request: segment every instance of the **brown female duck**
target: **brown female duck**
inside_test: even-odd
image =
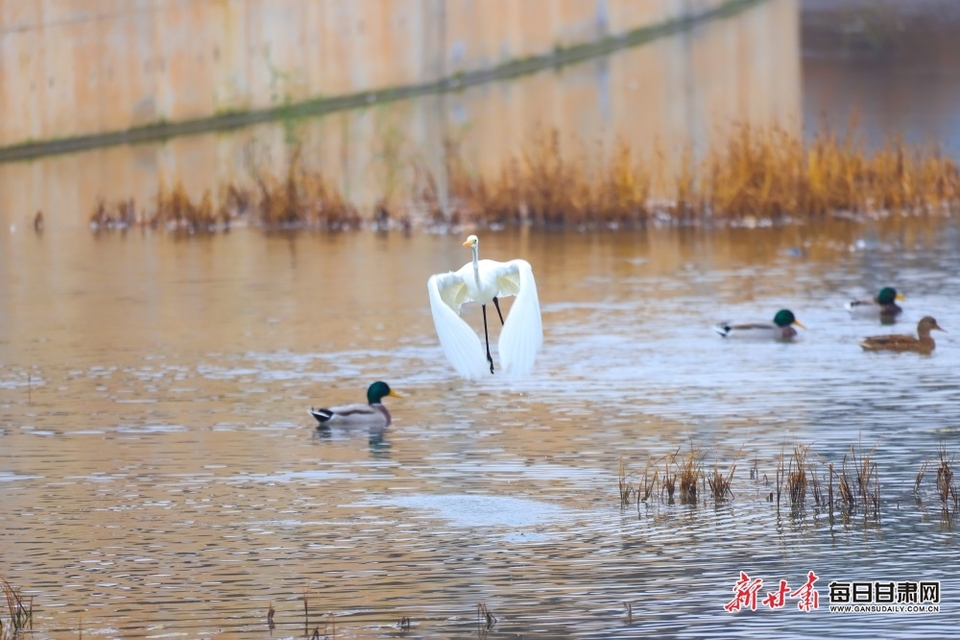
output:
[[[883,350],[916,352],[930,354],[935,348],[935,341],[930,335],[932,330],[944,331],[932,316],[926,316],[919,321],[917,330],[919,338],[908,335],[885,335],[869,337],[859,343],[864,350],[877,351]]]

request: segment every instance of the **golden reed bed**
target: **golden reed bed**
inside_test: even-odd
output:
[[[665,150],[656,147],[640,150],[621,143],[608,158],[589,157],[589,153],[561,153],[558,131],[534,134],[517,156],[504,158],[498,170],[483,176],[469,170],[455,143],[447,145],[447,199],[441,197],[438,178],[427,167],[410,162],[409,196],[384,197],[372,210],[363,212],[318,170],[307,168],[298,147],[280,172],[256,166],[244,178],[213,186],[197,201],[191,200],[179,183],[171,189],[162,184],[152,204],[140,208],[132,199],[97,203],[90,222],[96,230],[139,226],[203,232],[220,230],[238,222],[269,229],[346,230],[364,227],[490,225],[570,226],[579,228],[640,227],[650,223],[749,224],[778,223],[832,216],[865,216],[896,214],[928,214],[951,215],[960,210],[960,171],[956,160],[942,155],[934,146],[909,145],[897,138],[870,152],[855,134],[840,135],[824,126],[810,141],[779,127],[760,129],[740,124],[726,141],[696,159],[689,148],[680,152],[679,167],[668,174]]]

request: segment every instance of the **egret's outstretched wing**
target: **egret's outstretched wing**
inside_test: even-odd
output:
[[[536,355],[542,344],[542,327],[538,293],[531,266],[526,260],[517,259],[503,263],[497,276],[502,296],[515,294],[516,298],[510,309],[499,338],[499,355],[503,369],[509,375],[518,376],[527,374],[532,368]]]
[[[445,274],[435,274],[428,279],[428,289],[432,315],[437,333],[443,350],[448,360],[460,375],[469,379],[477,379],[483,376],[486,369],[486,358],[479,337],[474,331],[459,315],[459,308],[466,300],[466,288],[461,277],[453,272]]]

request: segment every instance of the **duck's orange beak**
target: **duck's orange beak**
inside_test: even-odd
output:
[[[392,389],[391,390],[388,395],[391,396],[401,398],[405,397],[404,395]]]
[[[905,297],[902,294],[898,293],[895,296],[895,300],[901,301],[905,301]]]
[[[800,327],[806,329],[805,325],[803,325],[800,321],[795,319],[793,323],[792,324]]]

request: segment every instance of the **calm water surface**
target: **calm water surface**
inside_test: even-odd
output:
[[[960,622],[957,526],[942,519],[931,472],[923,482],[923,507],[912,498],[917,469],[943,445],[952,456],[958,448],[960,373],[960,226],[940,221],[897,220],[863,225],[831,224],[828,229],[653,230],[634,233],[481,232],[481,254],[498,260],[521,256],[533,263],[542,302],[546,344],[532,377],[513,384],[496,375],[474,384],[454,378],[433,333],[425,286],[429,274],[461,266],[469,257],[459,236],[372,234],[266,236],[252,229],[185,241],[166,234],[88,235],[73,228],[0,235],[0,480],[5,515],[0,526],[0,574],[35,597],[35,637],[65,637],[79,630],[94,637],[267,637],[267,608],[275,608],[276,637],[304,636],[304,590],[308,594],[309,628],[341,637],[749,637],[834,635],[946,635]],[[770,489],[749,479],[750,465],[772,478],[780,448],[802,442],[834,464],[859,443],[876,450],[883,500],[880,526],[814,512],[790,515],[764,499]],[[736,460],[735,499],[726,505],[619,507],[617,476],[621,457],[630,473],[693,442],[725,470]],[[910,332],[928,312],[946,329],[933,356],[864,354],[856,340],[891,328],[846,316],[842,303],[891,283],[906,295],[904,317],[892,330]],[[839,616],[825,611],[830,580],[942,580],[940,614]],[[361,400],[368,383],[384,378],[407,397],[387,399],[396,421],[385,433],[339,429],[316,435],[308,407]],[[816,571],[822,609],[725,613],[740,570],[764,580],[764,592],[783,578],[795,589]],[[796,344],[732,344],[710,331],[718,320],[767,320],[781,307],[790,307],[807,327]],[[482,601],[500,620],[490,631],[477,629],[475,608]],[[405,615],[413,625],[405,634],[396,626]]]

